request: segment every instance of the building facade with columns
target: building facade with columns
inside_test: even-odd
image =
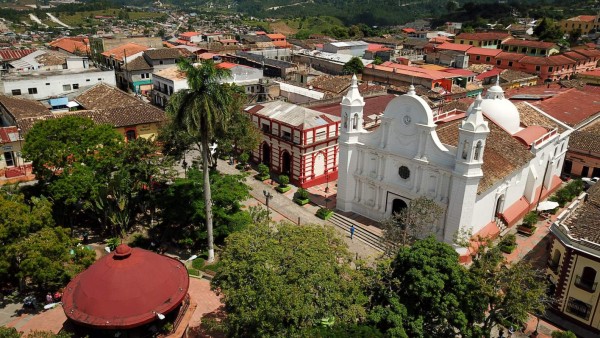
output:
[[[407,94],[395,98],[387,106],[378,129],[373,132],[364,131],[362,124],[364,100],[353,86],[342,101],[342,118],[339,144],[340,150],[337,207],[341,211],[354,212],[378,221],[386,218],[406,207],[417,197],[424,196],[434,200],[445,210],[435,229],[436,238],[451,243],[459,230],[481,235],[494,236],[507,227],[512,226],[535,205],[540,198],[544,198],[560,185],[560,174],[569,137],[572,129],[526,103],[521,103],[517,106],[504,97],[503,89],[497,84],[490,88],[484,98],[479,96],[466,112],[435,114],[421,97],[417,96],[412,86]]]
[[[337,179],[338,147],[338,140],[340,121],[339,117],[320,112],[312,109],[281,101],[274,101],[247,107],[245,111],[262,132],[262,142],[258,149],[252,152],[252,160],[268,165],[272,173],[285,174],[290,178],[290,182],[300,187],[305,188]]]

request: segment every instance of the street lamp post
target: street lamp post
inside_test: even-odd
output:
[[[266,202],[267,212],[270,213],[269,208],[269,200],[273,198],[273,195],[269,192],[265,190],[263,190],[263,195],[265,196]]]

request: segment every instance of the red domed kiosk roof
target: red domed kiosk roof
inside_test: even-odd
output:
[[[132,248],[122,243],[110,254],[100,259],[83,272],[78,275],[67,285],[62,298],[64,310],[68,318],[80,324],[106,329],[125,329],[137,327],[157,319],[157,313],[167,314],[181,304],[188,291],[189,277],[186,268],[180,261],[139,248]]]

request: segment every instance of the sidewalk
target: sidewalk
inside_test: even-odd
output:
[[[251,188],[250,195],[257,201],[262,204],[266,204],[264,192],[268,192],[273,196],[269,201],[269,207],[274,220],[276,221],[284,218],[295,224],[319,224],[333,227],[347,244],[350,252],[361,258],[373,258],[378,257],[381,253],[362,242],[356,239],[350,241],[349,233],[335,226],[329,222],[321,219],[315,216],[316,211],[321,207],[312,203],[325,203],[324,199],[321,199],[316,195],[311,196],[311,203],[304,206],[299,206],[292,201],[294,195],[298,187],[294,187],[289,191],[283,194],[276,191],[275,188],[278,184],[272,180],[268,180],[264,182],[256,180],[254,176],[257,172],[251,169],[245,183]],[[217,169],[218,171],[225,174],[240,174],[240,171],[236,169],[234,165],[230,165],[225,161],[219,159]],[[327,204],[329,208],[335,208],[335,200],[333,196],[328,196],[329,200]],[[248,205],[254,205],[253,202],[248,202]],[[330,181],[330,188],[333,186]]]

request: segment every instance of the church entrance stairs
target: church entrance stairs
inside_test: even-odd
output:
[[[336,212],[329,221],[338,227],[342,229],[348,233],[350,233],[350,227],[354,224],[355,230],[354,237],[362,241],[371,247],[380,251],[385,251],[386,247],[385,242],[383,238],[381,233],[378,234],[373,231],[367,229],[367,227],[351,219]]]

